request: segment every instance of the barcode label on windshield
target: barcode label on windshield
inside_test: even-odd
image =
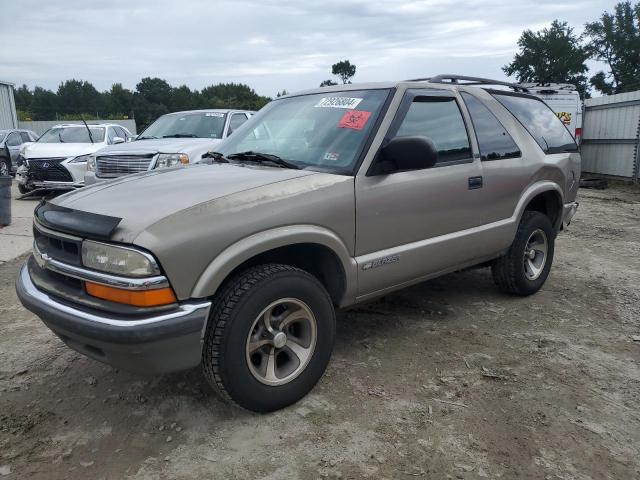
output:
[[[363,99],[361,98],[337,97],[324,97],[314,106],[317,107],[340,108],[348,109],[352,109],[356,108]]]

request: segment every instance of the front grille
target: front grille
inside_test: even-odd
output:
[[[110,178],[147,171],[153,159],[154,153],[149,154],[127,155],[104,155],[96,157],[96,175],[99,177],[106,177]]]
[[[67,182],[73,182],[73,179],[70,173],[64,166],[59,163],[66,159],[64,158],[40,158],[36,159],[29,159],[28,162],[30,179],[37,182],[44,181]]]
[[[81,263],[81,241],[72,239],[62,236],[56,236],[43,232],[34,226],[33,230],[34,240],[40,252],[46,254],[54,259],[65,263],[79,266]]]

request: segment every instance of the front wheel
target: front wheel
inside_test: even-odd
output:
[[[530,295],[537,292],[545,282],[551,269],[554,253],[555,231],[548,217],[540,212],[532,211],[525,211],[519,226],[513,243],[505,255],[495,260],[492,265],[492,273],[494,281],[503,291],[522,296]]]
[[[225,398],[249,410],[263,412],[277,410],[296,402],[310,391],[324,373],[332,352],[335,336],[335,312],[330,297],[321,283],[311,274],[291,266],[278,264],[264,264],[248,269],[226,283],[214,299],[212,313],[206,333],[202,361],[204,374],[211,385]]]
[[[23,184],[19,183],[18,184],[18,189],[21,194],[26,194],[32,191],[33,189],[34,188],[30,188]]]
[[[8,158],[2,157],[0,157],[0,176],[9,176],[11,173],[11,162]]]

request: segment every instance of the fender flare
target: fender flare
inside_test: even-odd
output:
[[[355,298],[355,293],[357,281],[357,264],[350,254],[344,242],[333,232],[325,228],[313,225],[292,225],[267,230],[250,235],[234,243],[218,254],[207,266],[199,277],[192,291],[191,298],[199,298],[212,296],[232,271],[246,261],[262,253],[278,248],[298,244],[317,244],[328,248],[338,257],[346,277],[345,282],[346,290],[341,303],[347,302],[350,297]]]
[[[559,207],[558,218],[554,227],[557,231],[562,221],[562,212],[564,200],[563,191],[557,183],[550,181],[539,181],[529,186],[522,194],[514,212],[513,219],[516,226],[519,224],[526,207],[534,197],[545,192],[552,191],[558,195],[560,203]]]

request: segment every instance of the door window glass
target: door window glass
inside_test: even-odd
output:
[[[416,97],[413,101],[395,136],[425,136],[433,141],[438,151],[438,163],[443,163],[471,158],[471,151],[466,128],[459,107],[453,97]]]

